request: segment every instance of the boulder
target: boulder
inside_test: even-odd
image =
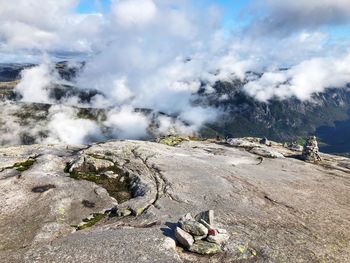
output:
[[[286,147],[287,148],[290,150],[295,151],[302,152],[303,150],[303,146],[300,145],[295,143],[290,143],[292,144],[287,144]]]
[[[107,169],[114,166],[114,163],[111,161],[102,159],[98,159],[87,155],[83,155],[78,158],[70,163],[69,171],[70,173],[75,172],[97,172],[101,170]]]
[[[266,158],[270,158],[274,159],[279,158],[284,158],[284,155],[279,152],[268,147],[264,146],[265,147],[256,147],[252,148],[249,152]]]

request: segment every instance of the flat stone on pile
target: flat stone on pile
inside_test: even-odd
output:
[[[205,226],[208,230],[215,229],[213,227],[204,220],[202,219],[200,219],[199,222]]]
[[[202,236],[194,236],[194,240],[196,241],[205,239],[207,236],[208,235],[204,235]]]
[[[208,233],[208,229],[202,224],[196,221],[179,221],[179,225],[182,230],[186,231],[186,232],[196,236],[200,236],[207,235]]]
[[[215,222],[214,221],[214,211],[212,210],[207,210],[209,211],[205,211],[200,213],[195,216],[195,218],[199,223],[201,219],[208,223],[209,225],[214,226]]]
[[[201,241],[196,241],[190,248],[189,246],[189,251],[196,253],[205,255],[209,255],[216,254],[222,252],[220,246],[215,243],[207,242],[208,241],[199,240]]]

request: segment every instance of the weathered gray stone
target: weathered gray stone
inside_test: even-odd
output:
[[[208,233],[208,229],[202,224],[196,221],[179,221],[179,226],[185,231],[191,234],[196,236],[200,236],[207,235]]]
[[[205,220],[201,219],[198,221],[205,226],[208,230],[215,228],[214,227],[207,223]]]
[[[70,164],[69,172],[95,172],[104,169],[109,168],[114,166],[114,164],[112,161],[103,159],[95,158],[91,156],[85,155],[84,155],[73,161]]]
[[[212,210],[207,210],[209,211],[205,211],[200,213],[195,216],[195,218],[198,222],[202,223],[201,220],[201,219],[205,221],[208,224],[212,226],[216,225],[215,224],[214,211]]]
[[[207,242],[208,241],[198,240],[200,241],[196,241],[190,248],[189,246],[189,251],[196,253],[205,255],[209,255],[216,254],[222,252],[220,246],[215,243]]]
[[[291,143],[293,144],[287,144],[285,147],[293,151],[297,151],[299,152],[303,151],[303,146],[300,145],[295,143]]]
[[[283,154],[282,154],[279,152],[268,147],[264,146],[265,147],[255,147],[250,150],[251,153],[267,158],[284,158]]]
[[[207,236],[208,235],[204,235],[202,236],[194,236],[194,240],[197,241],[198,240],[202,240],[206,238]]]
[[[221,234],[219,233],[215,235],[208,235],[207,239],[205,239],[209,242],[215,243],[220,245],[228,241],[229,239],[229,235],[225,234]]]
[[[191,234],[188,233],[181,229],[182,228],[177,227],[175,231],[175,236],[177,241],[182,245],[187,248],[191,246],[194,242],[194,239]]]
[[[170,237],[166,237],[164,240],[163,245],[164,248],[168,250],[176,250],[176,240]]]

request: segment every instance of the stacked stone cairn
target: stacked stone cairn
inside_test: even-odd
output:
[[[315,136],[310,136],[306,141],[303,148],[302,154],[302,158],[304,161],[311,162],[317,162],[321,161],[321,158],[319,154],[319,150],[317,140]]]
[[[225,229],[216,228],[214,220],[214,213],[213,209],[208,211],[202,212],[197,215],[193,218],[190,213],[184,215],[178,222],[175,232],[176,241],[189,251],[200,254],[209,255],[218,253],[222,252],[224,244],[228,241],[229,237]]]
[[[265,137],[263,138],[258,142],[261,144],[268,146],[272,146],[272,143]]]

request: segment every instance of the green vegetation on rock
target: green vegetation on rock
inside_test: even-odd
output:
[[[83,172],[72,172],[69,177],[79,180],[84,180],[96,183],[98,185],[106,189],[110,196],[114,197],[118,202],[118,203],[122,203],[130,199],[131,199],[132,196],[129,189],[130,181],[128,180],[119,180],[120,176],[117,178],[111,178],[103,174],[91,172],[87,173]]]
[[[174,135],[171,135],[160,138],[158,141],[158,143],[170,146],[174,146],[173,147],[178,145],[184,141],[205,141],[205,139],[199,137],[193,136],[188,136]]]
[[[91,227],[96,224],[107,216],[107,214],[93,214],[93,217],[89,219],[84,219],[83,221],[84,223],[77,226],[76,229],[78,230],[82,230]]]
[[[214,243],[209,242],[201,240],[198,241],[196,241],[191,247],[190,245],[189,251],[200,254],[205,255],[209,255],[216,254],[222,252],[220,246]]]
[[[159,140],[159,143],[162,144],[169,146],[173,146],[173,147],[178,145],[182,142],[187,140],[189,140],[184,137],[177,135],[169,135],[171,136],[167,136]]]
[[[15,163],[13,166],[13,168],[20,172],[26,171],[27,170],[35,163],[35,159],[28,159],[27,161],[23,162]]]
[[[98,185],[106,189],[110,196],[114,197],[118,202],[118,203],[122,203],[132,198],[132,194],[130,190],[131,181],[129,177],[129,174],[124,172],[115,164],[108,167],[97,169],[94,165],[87,163],[83,163],[80,168],[76,168],[70,171],[70,164],[67,165],[64,171],[70,174],[70,177],[77,180],[84,180],[96,183]],[[89,156],[97,160],[102,160],[100,156],[99,157],[95,156]],[[111,176],[107,175],[111,172]],[[110,160],[104,159],[108,161]]]

